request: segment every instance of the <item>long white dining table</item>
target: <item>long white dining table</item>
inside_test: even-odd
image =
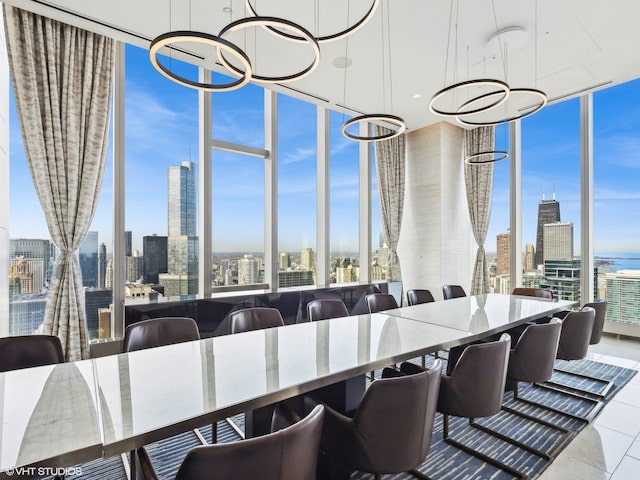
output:
[[[374,369],[472,341],[571,307],[575,303],[566,301],[550,302],[532,298],[490,294],[397,309],[388,312],[347,317],[224,336],[71,363],[0,373],[0,472],[13,473],[26,466],[69,466],[92,459],[112,456],[181,432],[359,376]]]

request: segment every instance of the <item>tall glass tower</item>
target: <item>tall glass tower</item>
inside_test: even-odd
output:
[[[560,209],[559,202],[555,201],[555,194],[553,200],[546,200],[543,198],[539,204],[538,213],[535,258],[535,266],[544,264],[544,225],[560,222]]]

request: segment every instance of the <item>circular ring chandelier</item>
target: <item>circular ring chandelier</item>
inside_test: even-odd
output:
[[[496,150],[494,151],[484,151],[469,155],[465,159],[465,164],[476,165],[489,164],[504,160],[509,158],[509,155],[507,151]],[[492,156],[491,158],[483,159],[487,156]]]
[[[281,76],[263,76],[252,73],[248,76],[254,80],[266,83],[282,83],[300,79],[310,74],[320,64],[320,50],[318,42],[309,31],[291,21],[275,17],[251,17],[244,18],[231,22],[220,31],[219,37],[223,37],[226,33],[231,33],[246,28],[254,26],[273,27],[285,28],[296,32],[303,37],[313,50],[314,56],[313,62],[305,68],[298,72],[293,74]],[[225,67],[239,75],[246,74],[241,69],[231,64],[224,55],[223,49],[218,49],[218,55],[221,62]]]
[[[341,131],[344,136],[349,139],[362,142],[373,142],[391,139],[402,134],[406,129],[406,125],[403,119],[395,115],[383,114],[368,114],[355,117],[345,122],[342,127]],[[366,136],[355,135],[347,132],[348,128],[354,125],[372,121],[385,122],[398,126],[396,130],[392,130],[390,133],[378,135]]]
[[[156,70],[167,78],[181,85],[205,91],[228,91],[240,88],[250,81],[252,72],[251,62],[244,52],[232,43],[217,36],[202,32],[186,31],[175,31],[162,34],[158,36],[151,42],[149,52],[150,61]],[[227,52],[237,59],[244,66],[244,71],[239,69],[234,71],[241,77],[234,81],[222,84],[204,83],[189,79],[179,75],[168,68],[158,60],[158,54],[161,48],[180,42],[191,42],[203,44],[215,47],[217,52],[223,51]]]
[[[460,82],[449,86],[442,89],[433,95],[429,104],[429,110],[433,113],[441,116],[452,117],[457,117],[471,115],[488,111],[500,105],[506,101],[510,94],[510,89],[507,83],[499,80],[491,79],[477,79]],[[435,103],[441,98],[447,94],[462,89],[483,86],[494,87],[499,90],[475,97],[462,104],[458,109],[449,111],[436,108]],[[465,107],[480,100],[493,95],[499,96],[498,99],[487,105],[473,109],[463,111]]]
[[[457,121],[463,125],[472,126],[489,126],[507,123],[525,118],[537,112],[547,104],[547,97],[545,93],[538,89],[526,88],[515,88],[510,89],[510,93],[515,95],[524,94],[532,95],[538,98],[539,102],[524,109],[522,113],[497,120],[477,121],[475,122],[466,118],[468,114],[466,113],[457,116]],[[470,105],[475,102],[483,100],[493,95],[497,95],[495,91],[475,98],[468,101],[461,105],[460,109]]]
[[[372,0],[371,6],[363,17],[351,26],[339,32],[331,34],[323,35],[316,37],[317,43],[325,43],[341,39],[357,31],[371,19],[377,8],[381,0]],[[308,40],[305,37],[285,32],[276,27],[270,26],[265,26],[271,32],[288,40],[298,42],[305,42]],[[249,0],[244,1],[249,14],[255,17],[259,17],[259,15]]]

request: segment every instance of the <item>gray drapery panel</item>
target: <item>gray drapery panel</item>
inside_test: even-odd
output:
[[[465,184],[469,211],[474,237],[478,246],[472,278],[470,295],[489,293],[490,286],[488,266],[486,262],[484,246],[490,217],[492,196],[493,178],[493,163],[485,164],[465,164]],[[495,127],[487,126],[465,131],[464,144],[464,152],[465,156],[494,149],[494,139]]]
[[[405,180],[405,162],[406,158],[405,147],[405,134],[387,140],[376,142],[376,171],[382,221],[382,231],[388,247],[387,268],[386,281],[402,281],[400,262],[397,253],[397,249],[401,228],[404,202]],[[375,135],[381,135],[391,130],[375,125]]]
[[[89,357],[81,273],[76,252],[85,237],[93,217],[102,182],[108,138],[111,87],[116,42],[112,40],[38,15],[4,5],[5,28],[16,102],[28,164],[52,240],[61,252],[55,265],[46,308],[43,331],[60,337],[68,361]]]

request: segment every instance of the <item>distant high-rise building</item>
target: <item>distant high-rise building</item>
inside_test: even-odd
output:
[[[543,229],[544,247],[544,255],[543,260],[567,260],[573,258],[573,223],[566,223],[558,222],[544,225]]]
[[[510,273],[510,232],[508,231],[507,233],[497,234],[497,260],[496,275],[504,275]]]
[[[87,288],[84,290],[85,300],[85,310],[87,326],[87,330],[89,335],[89,339],[95,339],[100,338],[99,331],[99,310],[109,307],[112,302],[112,290],[105,288]]]
[[[238,285],[246,285],[259,283],[259,268],[260,264],[257,258],[252,255],[244,255],[243,259],[238,260]]]
[[[525,247],[524,270],[533,270],[537,267],[534,262],[535,256],[535,249],[533,244],[527,243]]]
[[[47,293],[27,295],[23,298],[17,298],[9,302],[9,335],[13,336],[33,334],[43,323],[47,299]]]
[[[314,284],[313,276],[313,272],[306,270],[283,270],[278,272],[278,287],[281,288],[293,287],[310,285]]]
[[[82,284],[84,287],[97,288],[98,284],[98,231],[89,231],[79,249],[79,261],[82,274]]]
[[[580,271],[581,267],[580,260],[564,259],[562,260],[546,260],[544,263],[544,276],[540,283],[540,288],[545,288],[553,290],[554,298],[580,302]]]
[[[31,271],[34,275],[33,280],[33,290],[37,292],[50,285],[55,248],[54,244],[50,240],[40,239],[24,239],[10,239],[10,249],[9,258],[10,262],[22,258],[29,262]],[[38,267],[36,264],[42,264]]]
[[[98,288],[105,288],[106,282],[106,272],[107,256],[106,247],[105,243],[100,243],[98,253]]]
[[[534,259],[536,267],[544,263],[544,225],[554,223],[560,222],[560,209],[559,202],[555,201],[555,197],[551,200],[542,199],[539,205],[538,211],[537,228],[535,255]]]
[[[167,249],[167,274],[159,274],[158,282],[165,287],[165,297],[196,294],[198,290],[198,247],[197,226],[195,166],[193,162],[186,161],[179,166],[169,166],[168,177],[168,226]]]
[[[285,270],[291,266],[291,259],[289,253],[285,252],[281,252],[279,256],[279,269],[281,270]]]
[[[133,252],[133,256],[126,257],[126,281],[129,283],[135,283],[143,277],[143,257],[139,255],[139,251],[135,250]]]
[[[167,246],[167,236],[162,236],[152,235],[143,237],[143,281],[147,284],[155,284],[159,283],[159,279],[158,275],[161,273],[167,273],[167,257],[168,253]]]
[[[105,276],[105,288],[112,288],[113,286],[113,261],[114,260],[111,259],[107,260]]]
[[[314,271],[314,252],[312,248],[307,247],[307,248],[302,249],[301,254],[301,268],[305,270]]]
[[[605,275],[606,281],[606,297],[607,305],[606,316],[609,321],[625,322],[638,325],[640,321],[638,314],[640,310],[640,270],[621,270],[614,273],[608,273]]]
[[[132,231],[125,231],[125,256],[132,256]]]

